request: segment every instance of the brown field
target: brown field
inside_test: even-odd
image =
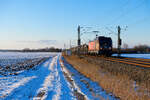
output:
[[[96,57],[74,56],[64,56],[64,57],[67,61],[69,63],[77,70],[84,75],[94,81],[98,82],[101,87],[109,93],[113,93],[116,97],[122,100],[150,100],[150,69],[144,69],[137,67],[129,65],[119,63],[115,62],[105,61],[104,59]]]

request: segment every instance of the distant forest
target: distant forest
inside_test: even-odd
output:
[[[20,50],[0,50],[2,52],[61,52],[63,50],[59,48],[50,47],[49,49],[47,46],[47,48],[33,49],[27,48]]]

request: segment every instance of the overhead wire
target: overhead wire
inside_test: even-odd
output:
[[[135,8],[129,11],[127,9],[126,13],[122,13],[119,17],[116,17],[118,18],[112,21],[114,22],[110,22],[113,24],[120,20],[121,19],[122,19],[126,16],[128,16],[126,15],[131,13],[136,9],[137,9],[142,6],[145,2],[145,0],[141,0],[143,1],[141,2],[135,7],[133,7]],[[109,31],[110,32],[112,33],[110,34],[117,34],[117,32],[114,32],[112,28],[111,30],[108,26],[104,28]],[[133,24],[128,24],[128,26],[125,26],[125,28],[122,28],[122,31],[126,31],[129,25],[131,25]],[[141,22],[149,18],[145,18],[141,20],[135,22],[135,24],[139,22]],[[130,2],[125,3],[128,4]],[[109,24],[110,24],[110,23],[109,22]]]
[[[110,25],[114,25],[112,23],[114,23],[118,18],[119,17],[115,18],[112,22],[111,20],[111,23],[106,24],[107,25],[103,28],[106,30],[107,30],[109,35],[113,35],[113,34],[117,35],[117,32],[113,31],[114,30],[114,26],[112,30],[112,27],[107,27]],[[120,9],[124,11],[125,11],[125,10],[128,6],[131,0],[126,0],[123,4],[119,6]],[[113,9],[113,11],[114,11],[114,10]],[[122,12],[121,11],[121,13],[122,13]],[[111,15],[111,17],[112,17],[112,16]],[[116,27],[115,28],[116,30]]]
[[[118,10],[120,11],[120,9],[124,11],[125,9],[129,4],[131,0],[128,0],[126,1],[124,0],[126,2],[119,6],[119,7],[117,6],[117,8],[120,8],[120,9],[117,9]],[[116,8],[115,9],[114,8],[111,8],[111,11],[108,12],[113,12],[116,11]],[[117,18],[116,18],[112,21],[111,22],[113,22],[116,21],[117,18],[119,17],[117,16]],[[110,22],[105,25],[110,25],[111,23]],[[109,17],[112,17],[112,16],[109,16]],[[122,11],[120,13],[122,13]],[[115,6],[116,7],[116,6]]]
[[[133,22],[128,23],[128,26],[131,26],[136,25],[140,23],[145,22],[149,19],[150,21],[150,15],[149,14],[143,18],[137,20]],[[145,6],[146,8],[147,0],[144,0],[145,2]],[[143,17],[143,16],[142,15],[142,17]]]
[[[145,0],[142,0],[137,6],[129,10],[129,9],[124,12],[116,18],[110,23],[109,24],[109,25],[112,24],[116,23],[122,19],[126,17],[125,16],[129,15],[131,13],[140,7],[144,4]]]

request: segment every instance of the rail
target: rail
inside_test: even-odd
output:
[[[108,61],[116,62],[121,63],[132,65],[146,68],[150,68],[150,59],[134,58],[130,58],[122,57],[121,58],[115,57],[109,57],[99,56],[95,56],[87,55],[91,57],[96,57],[107,60]]]

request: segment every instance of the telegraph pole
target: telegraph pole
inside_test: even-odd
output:
[[[121,37],[120,39],[121,28],[122,27],[118,26],[118,57],[120,57],[121,51]]]

